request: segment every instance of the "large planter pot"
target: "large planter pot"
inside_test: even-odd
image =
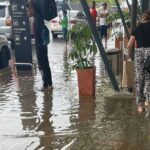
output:
[[[93,68],[83,69],[77,69],[78,82],[79,96],[95,96],[95,83],[96,69],[94,66]]]
[[[121,37],[117,38],[115,38],[115,48],[120,49],[121,49],[121,42],[123,42],[123,38]]]

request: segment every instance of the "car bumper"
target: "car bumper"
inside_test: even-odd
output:
[[[1,26],[0,29],[0,34],[3,35],[8,39],[12,39],[12,28],[11,27],[7,27]]]

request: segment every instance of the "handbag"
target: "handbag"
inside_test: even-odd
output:
[[[134,62],[131,60],[124,60],[123,63],[123,68],[122,83],[122,87],[124,87],[133,88],[134,86]]]
[[[147,71],[150,75],[150,56],[148,56],[144,64],[144,70]]]

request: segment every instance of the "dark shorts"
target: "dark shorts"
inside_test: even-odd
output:
[[[100,35],[102,39],[104,37],[107,38],[107,30],[108,26],[106,25],[101,25],[100,28]]]

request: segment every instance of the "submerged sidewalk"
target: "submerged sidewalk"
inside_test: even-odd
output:
[[[136,111],[134,98],[132,94],[124,93],[125,94],[114,93],[111,87],[110,81],[106,78],[100,75],[100,59],[99,54],[97,54],[94,61],[97,69],[96,74],[96,98],[79,98],[78,93],[76,72],[74,70],[71,76],[69,76],[69,61],[67,57],[69,50],[65,48],[64,43],[59,39],[51,42],[49,46],[49,59],[52,72],[53,82],[54,87],[53,91],[46,92],[40,91],[42,83],[40,74],[37,68],[37,73],[30,76],[25,72],[22,74],[16,74],[10,70],[2,73],[0,76],[0,120],[1,120],[0,127],[0,150],[37,150],[41,149],[48,150],[121,150],[149,150],[150,144],[150,133],[149,126],[150,122],[149,109],[140,115]],[[33,50],[35,64],[37,64],[34,51]]]

